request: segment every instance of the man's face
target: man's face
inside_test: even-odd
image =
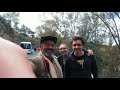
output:
[[[64,44],[60,45],[59,49],[59,53],[60,52],[62,56],[67,55],[68,52],[67,49],[66,45],[62,45]]]
[[[51,57],[52,53],[53,54],[55,47],[55,43],[52,41],[48,41],[50,40],[46,41],[41,44],[41,48],[42,52],[46,55],[45,56]]]
[[[72,48],[75,54],[76,53],[82,52],[83,46],[82,42],[80,41],[82,40],[76,40],[72,42]]]

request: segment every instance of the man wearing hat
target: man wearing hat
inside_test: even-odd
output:
[[[41,78],[63,78],[63,76],[61,68],[59,63],[58,62],[57,57],[53,55],[54,49],[55,49],[55,45],[57,41],[57,38],[56,37],[48,36],[44,36],[46,37],[41,37],[41,39],[40,43],[41,43],[40,47],[41,49],[36,58],[30,61],[31,65],[32,64],[34,72],[36,76],[36,77]]]

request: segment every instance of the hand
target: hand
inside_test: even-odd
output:
[[[88,56],[93,55],[93,51],[89,49],[88,51],[87,49],[88,53],[87,54]]]

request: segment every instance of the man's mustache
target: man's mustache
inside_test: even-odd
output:
[[[51,49],[46,49],[45,51],[47,52],[52,51],[53,52],[55,50]]]

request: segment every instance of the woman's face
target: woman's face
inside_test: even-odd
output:
[[[59,46],[59,52],[60,52],[62,56],[67,55],[68,51],[66,45],[62,44]]]

